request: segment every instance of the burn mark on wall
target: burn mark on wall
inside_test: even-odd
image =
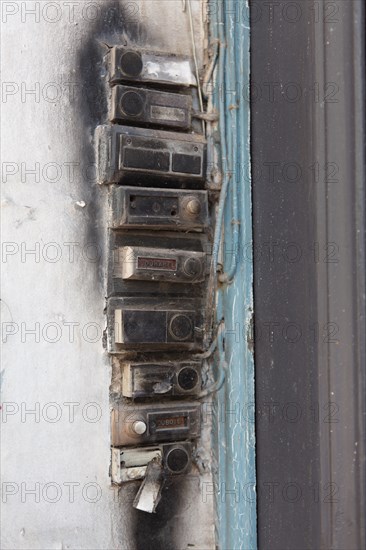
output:
[[[139,14],[131,11],[131,2],[110,1],[102,5],[98,18],[91,27],[77,54],[77,73],[83,92],[79,96],[76,108],[82,135],[81,156],[80,162],[89,166],[96,166],[95,152],[93,138],[95,128],[107,121],[107,90],[108,80],[104,58],[113,44],[138,44],[149,48],[154,41],[149,31],[149,42],[147,46],[147,31],[143,23],[139,21]],[[188,482],[183,488],[179,479],[167,481],[163,490],[163,496],[155,514],[149,514],[133,509],[130,498],[125,499],[127,492],[136,494],[139,484],[134,482],[130,483],[128,489],[123,487],[118,492],[118,505],[120,517],[112,518],[114,531],[117,538],[117,548],[125,543],[126,537],[129,537],[129,550],[175,550],[183,545],[180,539],[182,529],[176,529],[185,501],[193,505],[192,488]],[[104,248],[106,227],[99,221],[104,218],[105,196],[106,190],[95,181],[85,178],[82,183],[88,217],[87,240]],[[103,264],[96,265],[98,280],[102,284]],[[161,47],[162,36],[157,36],[155,42]],[[192,527],[192,538],[197,527]],[[199,492],[195,498],[199,499]],[[180,1],[176,5],[180,7]]]
[[[98,258],[99,263],[94,264],[97,271],[96,275],[100,283],[103,284],[103,267],[104,247],[105,229],[100,222],[103,217],[103,197],[101,189],[97,182],[95,150],[93,142],[95,127],[107,120],[107,95],[106,91],[107,75],[104,58],[108,52],[110,44],[142,41],[145,34],[143,27],[137,20],[138,14],[131,11],[131,2],[121,3],[117,1],[104,2],[100,8],[97,19],[89,28],[88,34],[77,53],[76,64],[77,83],[79,92],[76,105],[76,111],[82,131],[80,133],[82,137],[80,163],[83,168],[82,192],[86,203],[86,211],[88,218],[88,225],[85,237],[86,243],[91,243],[103,252]],[[91,268],[94,263],[89,263]]]
[[[175,550],[179,547],[174,535],[175,535],[174,525],[178,520],[176,519],[180,506],[182,487],[178,479],[178,483],[169,482],[164,486],[162,497],[155,514],[147,514],[134,509],[133,511],[134,533],[136,544],[136,550]]]

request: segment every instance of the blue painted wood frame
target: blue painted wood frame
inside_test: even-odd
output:
[[[214,105],[220,113],[220,123],[226,137],[226,158],[221,159],[223,175],[229,178],[227,195],[224,210],[221,257],[227,280],[219,285],[217,316],[218,321],[224,320],[224,349],[219,347],[220,365],[227,365],[225,384],[214,396],[214,446],[215,452],[214,471],[217,520],[216,525],[218,546],[220,550],[253,550],[257,548],[256,525],[254,378],[253,335],[252,325],[253,309],[252,215],[251,199],[250,154],[249,51],[250,42],[249,23],[249,9],[245,2],[233,0],[222,0],[210,6],[211,18],[210,27],[212,42],[219,41],[219,66],[215,73]],[[224,94],[224,101],[220,100],[220,94]],[[237,199],[237,209],[235,213],[235,199]]]

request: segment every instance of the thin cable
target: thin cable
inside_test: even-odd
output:
[[[216,66],[218,55],[219,46],[219,42],[220,41],[216,40],[211,42],[211,45],[213,45],[214,49],[211,61],[209,66],[205,74],[202,85],[202,91],[205,97],[208,98],[208,92],[207,88],[209,83],[212,79],[213,74]]]
[[[215,228],[212,263],[213,267],[213,272],[216,274],[223,221],[224,213],[224,208],[226,201],[227,194],[230,176],[229,170],[225,170],[220,196],[216,223]],[[226,140],[225,99],[223,92],[219,85],[219,100],[220,120],[219,124],[221,145],[221,161],[222,165],[228,167],[228,161]],[[225,42],[224,28],[224,24],[222,21],[219,25],[220,46],[219,69],[218,80],[220,85],[224,85],[225,81],[224,76],[224,72],[226,60],[226,54],[227,46]]]
[[[219,91],[219,104],[220,120],[219,124],[221,147],[221,163],[228,168],[228,161],[226,135],[226,120],[225,116],[226,112],[225,97],[223,92],[225,88],[225,69],[227,53],[227,46],[225,36],[224,21],[218,23],[220,44],[219,67],[218,73]],[[219,201],[217,219],[215,229],[212,264],[214,272],[216,273],[223,221],[224,213],[224,208],[226,200],[230,176],[230,170],[224,170],[224,176]]]
[[[214,301],[216,293],[217,283],[217,274],[218,258],[220,247],[224,213],[230,177],[230,170],[226,169],[224,173],[217,212],[213,243],[212,257],[211,261],[209,282],[208,283],[208,293],[209,299],[208,303],[207,332],[209,332],[212,322],[212,314],[214,310]],[[221,165],[228,167],[228,160],[226,138],[226,121],[225,117],[226,109],[225,98],[223,92],[225,88],[225,81],[224,77],[225,73],[226,53],[227,48],[225,40],[225,36],[224,21],[220,22],[217,14],[217,24],[219,31],[219,42],[220,46],[219,55],[218,73],[217,77],[219,85],[219,112],[220,120],[219,124],[221,152]]]
[[[225,382],[226,376],[226,372],[228,368],[227,362],[223,358],[221,361],[220,359],[219,371],[219,375],[217,380],[210,386],[198,394],[198,399],[200,399],[217,392],[222,388]]]
[[[216,349],[217,345],[217,339],[215,338],[208,349],[208,350],[202,353],[198,354],[194,354],[193,357],[199,359],[206,359],[212,356]]]
[[[239,230],[240,224],[238,206],[237,185],[238,171],[238,120],[239,110],[241,106],[238,102],[241,99],[236,97],[236,88],[237,84],[240,80],[240,65],[236,53],[234,41],[230,41],[230,47],[228,53],[229,58],[227,62],[229,78],[229,88],[230,92],[234,92],[234,102],[227,106],[230,111],[231,121],[231,130],[228,142],[229,154],[234,170],[231,185],[232,207],[232,257],[230,267],[226,272],[219,275],[220,282],[225,283],[231,283],[236,273],[238,262]],[[232,17],[233,11],[227,10],[227,26],[231,28],[235,27],[235,22]],[[234,136],[234,144],[232,138]]]
[[[213,111],[211,112],[201,112],[193,111],[192,113],[192,117],[207,121],[208,122],[216,122],[220,119],[217,113]]]
[[[212,356],[216,349],[218,341],[218,336],[220,332],[221,327],[223,323],[223,319],[219,324],[217,328],[217,333],[211,344],[208,349],[204,352],[199,354],[194,354],[193,357],[195,358],[206,359]]]
[[[216,341],[218,346],[220,357],[218,369],[218,377],[216,381],[210,386],[203,390],[198,396],[199,399],[207,396],[220,390],[224,384],[226,378],[226,374],[228,367],[225,357],[225,352],[223,344],[224,336],[224,332],[225,324],[221,320],[218,330]]]
[[[198,93],[201,112],[205,111],[204,110],[203,100],[199,74],[198,64],[196,50],[195,36],[194,33],[192,13],[191,6],[191,0],[188,0],[188,8],[190,25],[192,44],[193,55],[195,66],[198,89]],[[203,134],[205,134],[205,123],[202,119],[202,124]]]

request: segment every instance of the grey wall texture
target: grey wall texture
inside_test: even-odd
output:
[[[136,43],[157,50],[192,55],[188,15],[181,0],[150,0],[127,2],[2,2],[2,239],[2,328],[3,332],[2,397],[2,549],[123,548],[204,548],[214,548],[212,499],[202,497],[202,480],[210,481],[210,474],[203,478],[193,473],[180,485],[169,489],[170,497],[162,501],[160,513],[152,517],[131,511],[131,495],[137,488],[112,489],[109,476],[110,452],[109,406],[110,362],[103,348],[106,251],[106,190],[96,183],[93,137],[95,127],[106,119],[106,74],[103,58],[110,44]],[[203,2],[192,0],[194,29],[202,68],[205,20]]]

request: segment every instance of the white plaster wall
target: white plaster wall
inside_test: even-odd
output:
[[[85,139],[92,140],[92,129],[84,125],[78,111],[83,94],[75,60],[86,41],[98,15],[97,7],[105,2],[2,2],[2,120],[1,124],[2,198],[2,395],[1,455],[2,491],[1,544],[2,549],[102,549],[134,547],[128,515],[129,504],[122,502],[111,488],[108,470],[110,457],[109,403],[110,365],[103,349],[101,335],[105,325],[104,309],[105,191],[86,177]],[[158,49],[169,49],[178,53],[191,53],[188,17],[181,0],[148,0],[128,3],[146,30],[146,42]],[[213,548],[212,502],[201,502],[199,480],[194,479],[195,493],[186,502],[186,518],[177,519],[177,530],[181,533],[183,549],[190,541],[198,548]],[[202,54],[201,0],[193,0],[198,45]],[[188,524],[200,517],[197,529],[189,532]],[[24,172],[35,167],[38,162],[37,176]],[[36,327],[37,336],[25,332]],[[27,10],[39,10],[39,18]],[[24,92],[36,89],[37,96]],[[26,412],[36,408],[36,415]]]

